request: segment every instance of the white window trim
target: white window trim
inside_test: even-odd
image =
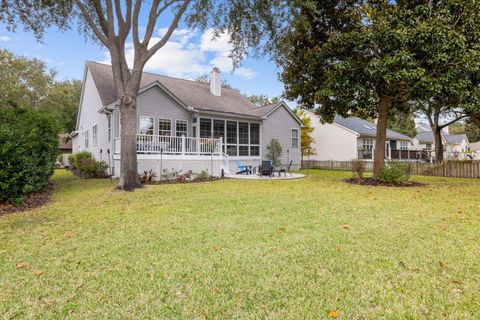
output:
[[[186,129],[182,135],[184,135],[186,138],[188,135],[188,131],[189,127],[188,124],[189,124],[188,120],[184,119],[175,119],[175,135],[177,135],[177,123],[179,122],[181,122],[185,123],[186,127]]]
[[[84,145],[85,149],[89,149],[90,148],[89,137],[89,130],[87,130],[89,129],[85,130],[84,137]]]
[[[141,120],[142,118],[153,119],[153,123],[152,121],[153,126],[152,131],[152,135],[156,134],[155,133],[155,117],[147,116],[139,116],[138,119],[138,134],[147,134],[148,136],[148,133],[142,133],[140,132],[141,128],[140,126]]]
[[[213,117],[199,116],[197,121],[198,125],[198,138],[200,135],[200,118],[207,119],[211,119],[211,131],[210,135],[213,137],[214,120],[224,121],[224,130],[223,143],[225,146],[225,153],[227,150],[227,146],[235,146],[237,150],[236,156],[230,156],[233,157],[242,157],[246,159],[250,157],[258,158],[262,156],[262,127],[261,123],[249,121],[250,120],[236,120],[221,118]],[[231,122],[235,122],[237,126],[236,134],[237,136],[237,141],[235,144],[231,143],[227,143],[227,121]],[[248,144],[240,144],[239,139],[239,123],[241,122],[248,123],[248,134],[249,138],[248,140]],[[250,124],[257,124],[259,127],[259,144],[251,144],[250,139]],[[249,154],[248,156],[239,156],[239,146],[248,146]],[[251,151],[250,147],[259,147],[259,155],[254,156],[250,155]]]
[[[291,128],[291,148],[299,148],[300,140],[300,130],[296,128]],[[296,131],[297,133],[296,141],[296,145],[293,144],[294,139],[293,132]]]
[[[362,147],[364,150],[368,150],[369,151],[373,150],[373,138],[362,138]],[[365,146],[369,146],[371,148],[366,148]],[[364,143],[367,141],[369,141],[369,143]]]
[[[107,142],[110,143],[112,139],[112,123],[113,117],[112,113],[109,113],[105,116],[107,116]]]
[[[157,126],[157,135],[162,136],[172,136],[174,131],[172,127],[172,119],[168,118],[157,118],[157,122],[156,120]],[[160,121],[163,121],[161,120],[165,120],[169,121],[170,125],[169,135],[161,135],[160,132]]]
[[[92,145],[93,147],[97,147],[98,145],[98,126],[95,122],[92,127]]]

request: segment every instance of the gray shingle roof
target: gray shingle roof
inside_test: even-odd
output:
[[[237,90],[226,88],[222,88],[221,97],[214,96],[210,92],[210,85],[203,83],[144,72],[141,81],[140,88],[144,87],[152,83],[157,81],[166,88],[176,97],[186,105],[195,109],[253,116],[262,116],[260,111],[253,110],[257,107],[252,103]],[[86,63],[92,75],[101,99],[104,106],[111,104],[117,100],[112,73],[111,66],[90,61]]]
[[[259,107],[256,107],[256,106],[248,110],[248,113],[254,116],[262,117],[264,116],[273,110],[281,104],[282,104],[282,102],[278,102],[276,103],[267,105]]]
[[[465,139],[466,135],[464,134],[457,134],[453,135],[445,135],[445,140],[446,138],[447,143],[452,144],[459,144]]]
[[[375,137],[376,135],[376,124],[360,118],[354,117],[344,118],[340,116],[336,116],[333,123],[335,123],[356,132],[362,136]],[[390,139],[407,140],[411,140],[411,138],[407,136],[392,130],[387,129],[387,138]]]
[[[434,143],[435,139],[432,131],[425,131],[423,132],[418,132],[416,136],[414,137],[422,143]]]

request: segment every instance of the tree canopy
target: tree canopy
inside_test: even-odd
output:
[[[48,69],[44,62],[35,58],[31,59],[21,56],[17,56],[7,50],[0,50],[0,83],[3,90],[0,90],[0,105],[3,106],[13,105],[47,111],[59,122],[63,132],[70,132],[74,130],[76,122],[77,112],[80,97],[81,83],[79,80],[74,80],[56,81],[56,71],[52,69]]]

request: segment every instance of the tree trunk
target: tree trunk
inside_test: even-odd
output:
[[[379,97],[378,108],[378,116],[376,132],[376,137],[374,158],[373,169],[373,176],[376,180],[378,178],[381,170],[384,166],[385,162],[386,134],[387,130],[388,114],[391,103],[391,100],[388,96],[382,95]]]
[[[437,127],[439,126],[434,126],[432,129],[433,131],[435,143],[435,162],[439,163],[443,161],[443,143],[441,137],[441,128]]]
[[[142,186],[138,177],[137,164],[137,120],[136,97],[126,94],[121,100],[120,106],[121,120],[121,163],[120,180],[117,188],[127,191],[131,191]]]

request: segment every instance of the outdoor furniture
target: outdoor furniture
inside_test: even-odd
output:
[[[281,177],[281,173],[285,173],[284,174],[286,178],[286,169],[282,168],[277,168],[273,169],[273,176],[275,173],[279,173],[278,174],[279,179]]]
[[[293,163],[293,160],[291,160],[287,167],[286,171],[291,175],[292,175],[290,171]]]
[[[262,163],[260,167],[259,166],[259,171],[261,178],[263,175],[267,175],[271,177],[272,177],[273,171],[272,161],[270,160],[265,160],[267,161],[262,161]]]
[[[236,160],[236,164],[239,171],[235,173],[238,174],[242,174],[244,173],[248,175],[248,174],[252,174],[252,166],[250,165],[242,165],[240,161],[241,160]]]

